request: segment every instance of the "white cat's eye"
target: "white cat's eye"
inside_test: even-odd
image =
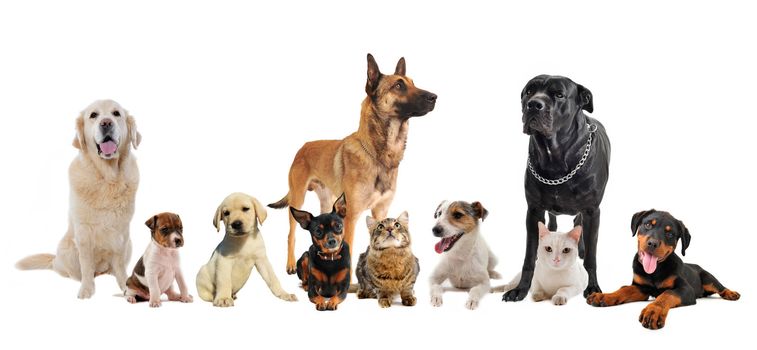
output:
[[[545,249],[547,252],[552,252],[552,248],[550,246],[546,246]]]
[[[563,251],[564,254],[566,254],[570,253],[571,249],[569,248],[564,248]]]

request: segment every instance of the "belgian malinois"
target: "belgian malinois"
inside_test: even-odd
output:
[[[315,191],[320,201],[322,213],[327,213],[338,196],[344,193],[346,197],[347,209],[344,225],[344,239],[352,250],[352,242],[357,221],[363,211],[371,208],[371,215],[378,220],[384,219],[394,196],[399,165],[404,155],[410,118],[424,115],[434,109],[437,95],[415,87],[413,80],[406,76],[406,66],[404,57],[398,61],[394,74],[383,75],[372,55],[368,54],[367,80],[365,89],[367,96],[362,103],[359,129],[342,140],[320,140],[305,143],[296,154],[289,173],[289,192],[280,201],[267,205],[272,208],[283,208],[289,206],[300,209],[307,191]],[[297,223],[290,213],[290,228],[288,239],[287,273],[292,274],[296,273],[295,246],[295,234]]]

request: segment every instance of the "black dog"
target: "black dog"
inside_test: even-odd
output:
[[[574,225],[583,225],[583,233],[579,247],[579,252],[590,278],[584,296],[601,291],[596,278],[596,246],[600,215],[599,206],[602,200],[609,173],[610,143],[603,126],[598,121],[585,115],[583,111],[593,112],[593,97],[589,90],[565,77],[541,75],[529,81],[521,92],[524,132],[530,136],[529,159],[525,177],[525,191],[528,207],[526,220],[527,244],[521,279],[518,286],[503,295],[504,301],[520,301],[527,295],[533,275],[538,243],[538,221],[545,222],[545,212],[549,212],[549,230],[557,230],[555,215],[575,215]]]
[[[346,215],[346,203],[345,196],[343,193],[334,204],[331,213],[322,214],[316,217],[308,212],[289,207],[294,218],[302,227],[310,232],[313,243],[297,262],[296,271],[301,281],[303,289],[307,291],[310,301],[314,303],[318,311],[331,310],[336,310],[338,305],[346,298],[350,286],[351,266],[349,245],[343,241],[343,220]]]
[[[725,300],[739,300],[740,294],[726,288],[712,275],[697,265],[684,263],[674,252],[679,238],[682,243],[682,255],[684,255],[691,238],[688,230],[682,222],[667,212],[652,210],[636,213],[631,220],[632,235],[638,234],[638,253],[634,256],[633,267],[634,277],[631,285],[622,287],[616,292],[607,294],[595,293],[587,298],[587,303],[596,306],[612,306],[635,301],[646,301],[651,296],[655,297],[655,301],[645,307],[638,319],[645,328],[656,329],[664,327],[667,314],[670,308],[696,304],[696,299],[717,293]]]

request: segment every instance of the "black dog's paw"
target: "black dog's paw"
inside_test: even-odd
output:
[[[511,290],[507,292],[503,295],[502,300],[507,302],[512,301],[521,301],[527,296],[529,288],[525,288],[515,287],[517,288]]]
[[[602,292],[601,288],[597,285],[590,285],[584,290],[583,294],[584,298],[588,298],[590,296],[595,293],[602,293]]]

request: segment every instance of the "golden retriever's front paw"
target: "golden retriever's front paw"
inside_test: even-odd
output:
[[[161,306],[162,304],[161,300],[159,299],[155,300],[150,300],[149,302],[149,306],[152,308],[157,308]]]
[[[229,307],[234,306],[234,302],[232,298],[218,298],[213,301],[213,305],[219,307]]]
[[[92,297],[93,294],[94,296],[95,288],[94,283],[90,284],[85,284],[83,283],[80,288],[78,295],[79,300],[80,299],[88,299]]]
[[[298,300],[295,294],[284,294],[280,296],[279,297],[279,298],[285,301],[293,302]]]

